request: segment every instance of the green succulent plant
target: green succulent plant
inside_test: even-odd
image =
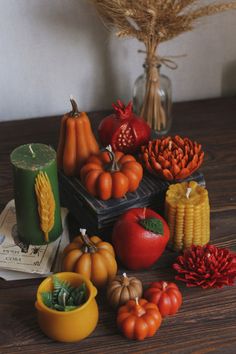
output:
[[[64,280],[60,280],[57,276],[53,276],[53,291],[47,292],[42,292],[41,294],[43,303],[48,307],[55,310],[59,311],[63,311],[67,312],[76,309],[84,303],[86,302],[87,298],[87,291],[85,283],[82,283],[78,288],[72,287],[70,283]]]

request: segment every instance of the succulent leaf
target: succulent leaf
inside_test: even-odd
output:
[[[48,307],[51,308],[53,305],[53,297],[51,292],[45,292],[41,293],[43,303]]]
[[[53,276],[53,292],[45,292],[41,293],[43,303],[50,308],[60,311],[70,311],[82,305],[86,301],[86,297],[87,291],[85,283],[83,283],[77,288],[72,287],[68,281],[61,280],[57,277]]]

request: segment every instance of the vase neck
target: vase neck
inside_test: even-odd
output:
[[[144,72],[147,73],[149,72],[151,68],[153,68],[157,69],[158,72],[160,72],[161,66],[161,64],[150,65],[146,63],[143,64]]]

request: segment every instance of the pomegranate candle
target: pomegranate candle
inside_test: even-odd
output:
[[[192,245],[204,245],[208,243],[210,238],[210,210],[208,192],[205,188],[199,185],[194,181],[186,182],[170,185],[166,193],[165,206],[165,216],[170,229],[170,243],[174,250],[178,251],[189,247]]]

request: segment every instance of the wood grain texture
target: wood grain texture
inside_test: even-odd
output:
[[[115,320],[115,315],[109,308],[104,300],[104,293],[98,294],[98,300],[100,315],[98,326],[90,337],[77,344],[66,344],[54,342],[42,334],[38,328],[34,306],[35,296],[37,287],[41,280],[29,280],[25,281],[10,282],[0,281],[0,353],[4,354],[25,353],[56,353],[60,354],[83,353],[195,353],[236,353],[236,287],[227,287],[220,290],[204,290],[196,288],[189,289],[179,283],[184,299],[183,305],[179,313],[175,316],[165,319],[160,329],[155,336],[142,342],[130,341],[122,337],[116,329]],[[229,247],[236,252],[236,98],[227,98],[174,104],[174,122],[171,134],[178,134],[192,138],[201,143],[206,154],[204,163],[201,169],[204,174],[210,199],[211,209],[211,241],[218,246]],[[43,142],[56,147],[60,121],[58,116],[38,119],[12,122],[5,122],[0,124],[0,211],[13,196],[11,168],[9,160],[9,153],[18,145],[31,142]],[[167,250],[158,263],[149,271],[129,273],[140,278],[146,287],[151,281],[159,279],[173,280],[174,275],[171,266],[177,254]],[[95,112],[90,115],[94,129],[100,120],[107,113]]]

